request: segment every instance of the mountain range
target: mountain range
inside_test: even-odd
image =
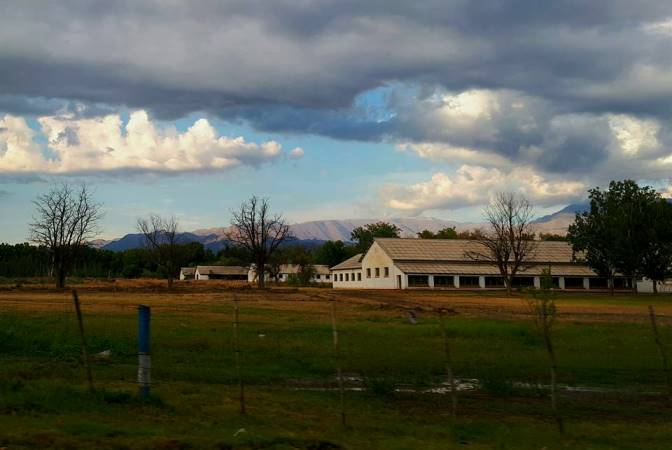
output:
[[[296,238],[299,244],[306,246],[315,246],[329,240],[349,241],[353,229],[382,219],[345,219],[343,220],[321,220],[304,222],[291,225],[291,232]],[[401,229],[401,237],[415,237],[418,232],[426,229],[434,232],[447,227],[454,227],[459,231],[463,231],[483,227],[483,223],[471,222],[461,222],[432,218],[393,218],[383,220],[394,224]],[[552,214],[538,218],[534,222],[537,231],[546,233],[565,234],[568,226],[574,219],[576,213],[586,210],[588,206],[586,203],[570,204],[570,205]],[[199,242],[206,248],[216,252],[224,246],[227,228],[220,228],[201,229],[190,232],[181,233],[179,237],[180,243]],[[95,247],[115,251],[121,251],[143,246],[143,235],[139,233],[132,233],[111,241],[97,240],[92,243]]]

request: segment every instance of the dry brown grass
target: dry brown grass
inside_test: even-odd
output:
[[[72,286],[80,292],[84,308],[91,312],[134,313],[138,304],[147,304],[158,310],[188,312],[206,314],[231,301],[235,293],[244,302],[256,302],[260,307],[301,312],[323,312],[327,301],[334,299],[339,303],[339,314],[353,316],[364,314],[385,316],[398,315],[401,311],[412,308],[427,311],[440,307],[453,309],[464,316],[516,319],[528,314],[527,306],[522,297],[510,297],[497,293],[480,294],[463,291],[415,291],[337,290],[322,288],[300,288],[276,287],[266,290],[258,290],[241,281],[177,281],[173,290],[168,291],[165,280],[88,280]],[[556,302],[560,320],[589,321],[640,322],[646,320],[646,306],[653,301],[663,322],[672,322],[672,298],[640,296],[618,296],[613,298],[600,294],[587,293],[582,296],[559,296]],[[0,310],[43,311],[59,311],[72,306],[70,290],[59,291],[46,284],[32,284],[19,287],[6,285],[0,292]]]

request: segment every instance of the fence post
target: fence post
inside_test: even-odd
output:
[[[238,296],[234,294],[233,298],[234,304],[234,321],[233,326],[234,336],[234,351],[236,375],[238,380],[239,394],[239,400],[240,414],[245,416],[246,412],[244,390],[244,386],[241,373],[240,341],[239,332],[239,305]]]
[[[457,395],[455,382],[452,365],[452,360],[450,344],[445,323],[445,318],[446,310],[440,307],[439,312],[440,329],[444,346],[444,360],[446,375],[447,376],[450,389],[451,405],[451,416],[454,420],[456,416],[457,408]]]
[[[672,376],[669,369],[666,350],[660,338],[657,324],[655,311],[653,305],[648,306],[650,320],[656,346],[657,346],[662,367],[665,377],[668,390],[668,401],[672,401]]]
[[[151,311],[150,307],[141,304],[138,309],[138,378],[139,394],[141,398],[146,398],[150,396],[151,374],[150,334],[150,327]]]
[[[80,338],[81,348],[82,357],[86,372],[89,390],[93,392],[94,388],[92,374],[88,355],[87,344],[85,338],[82,315],[77,291],[74,288],[72,291],[73,301],[75,306],[76,314],[78,322],[78,326]]]
[[[339,342],[337,326],[336,327],[335,302],[333,298],[329,302],[330,306],[330,310],[332,330],[332,336],[336,363],[338,387],[339,389],[341,421],[342,425],[346,427],[346,417],[344,401],[344,385],[341,364],[341,354]]]

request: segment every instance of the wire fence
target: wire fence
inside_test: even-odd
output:
[[[158,295],[81,292],[82,333],[71,296],[65,292],[44,301],[30,301],[38,311],[22,319],[21,309],[12,307],[20,298],[2,298],[0,357],[19,357],[47,361],[63,376],[77,375],[84,384],[87,372],[77,368],[77,360],[91,363],[93,384],[98,387],[136,384],[138,366],[137,305],[145,303],[152,307],[151,386],[160,393],[162,386],[175,383],[197,383],[239,386],[241,412],[246,412],[244,391],[269,387],[291,391],[310,390],[338,393],[342,423],[346,421],[347,397],[363,391],[383,396],[414,394],[450,396],[446,404],[453,414],[459,415],[459,396],[471,391],[481,391],[495,395],[514,395],[522,390],[549,392],[548,369],[539,335],[535,335],[531,320],[519,322],[447,315],[446,310],[399,298],[397,302],[341,304],[328,292],[295,293],[300,291],[283,291],[268,297],[257,291],[210,292],[205,299],[195,299],[181,293]],[[629,391],[672,397],[666,351],[669,328],[658,323],[652,331],[639,325],[617,323],[590,328],[579,323],[562,326],[553,334],[558,348],[560,392],[622,393]],[[642,321],[657,317],[654,310],[650,315],[643,306]],[[357,292],[355,299],[376,296]]]

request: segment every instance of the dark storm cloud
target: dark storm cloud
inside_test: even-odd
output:
[[[608,157],[606,148],[612,144],[608,127],[599,115],[619,113],[669,122],[672,111],[672,26],[663,24],[672,17],[672,3],[666,1],[580,0],[475,2],[470,0],[380,1],[205,1],[197,2],[129,1],[4,2],[0,12],[0,110],[16,114],[43,114],[72,108],[72,101],[86,104],[83,114],[94,115],[119,106],[148,109],[160,119],[174,119],[195,111],[211,112],[226,120],[245,120],[259,130],[318,134],[339,139],[448,142],[452,145],[495,151],[515,161],[531,162],[549,171],[585,170]],[[499,91],[504,110],[495,111],[489,120],[470,127],[456,121],[446,123],[438,106],[429,101],[434,96],[476,89]],[[380,106],[393,112],[382,118],[372,117],[353,102],[362,94],[386,86],[411,86],[418,90],[413,97],[387,98]],[[522,112],[511,109],[517,100],[525,104]]]

